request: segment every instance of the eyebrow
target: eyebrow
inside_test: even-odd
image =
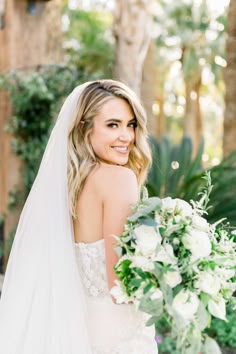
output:
[[[106,120],[104,121],[106,122],[122,122],[122,120],[117,118],[110,118]],[[133,118],[127,122],[129,122],[129,123],[137,120],[135,119],[137,118]]]

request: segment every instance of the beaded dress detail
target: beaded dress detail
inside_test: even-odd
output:
[[[126,305],[125,304],[119,305],[112,302],[107,283],[106,266],[104,240],[100,240],[92,243],[75,243],[75,250],[78,267],[81,274],[82,282],[85,289],[86,299],[88,311],[88,327],[89,333],[92,343],[92,348],[93,354],[157,354],[158,352],[154,337],[154,329],[145,325],[147,318],[143,313],[136,311],[132,304]]]

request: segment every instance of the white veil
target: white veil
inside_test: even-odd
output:
[[[80,276],[76,262],[72,221],[69,211],[67,177],[67,151],[68,129],[70,123],[73,118],[78,100],[82,90],[86,87],[87,83],[76,88],[66,99],[50,137],[36,178],[22,212],[9,259],[4,281],[0,305],[0,353],[5,354],[91,354],[90,343],[93,340],[88,338],[86,322],[85,300]]]

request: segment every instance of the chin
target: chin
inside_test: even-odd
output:
[[[121,158],[113,157],[108,158],[110,157],[108,157],[104,158],[106,157],[101,157],[100,160],[108,164],[116,165],[125,166],[128,164],[129,160],[129,158],[127,157],[122,157],[124,158],[120,157]]]
[[[113,164],[114,164],[118,165],[123,166],[127,165],[128,161],[128,159],[116,159],[118,160],[114,160]]]

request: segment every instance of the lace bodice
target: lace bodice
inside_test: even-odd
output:
[[[93,297],[101,297],[107,295],[109,295],[109,291],[107,283],[106,267],[105,258],[105,253],[104,240],[102,239],[92,243],[75,243],[76,256],[78,265],[82,276],[82,281],[85,288],[88,296]]]
[[[111,298],[107,282],[104,240],[100,240],[92,243],[75,243],[76,257],[84,288],[86,293],[87,315],[89,333],[92,339],[92,354],[157,354],[157,348],[154,339],[154,328],[144,326],[148,318],[143,313],[136,311],[133,305],[120,305],[114,304]]]

